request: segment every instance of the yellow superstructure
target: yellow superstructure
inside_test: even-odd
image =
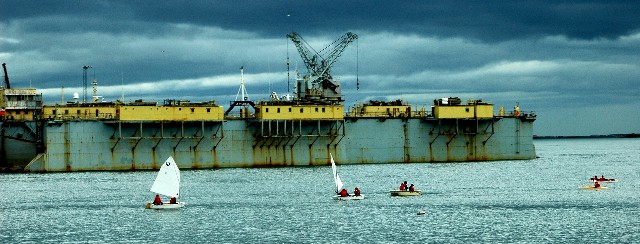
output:
[[[340,120],[344,119],[344,105],[285,105],[287,104],[279,105],[269,105],[264,103],[256,105],[256,118],[260,120]]]
[[[42,118],[53,120],[71,120],[75,119],[90,120],[108,120],[131,121],[215,121],[224,120],[224,111],[222,107],[210,102],[202,103],[173,103],[166,105],[159,106],[154,102],[136,102],[128,104],[114,103],[80,103],[79,104],[69,103],[67,105],[45,106],[42,113]]]
[[[403,103],[402,101],[386,102],[371,101],[367,104],[361,104],[354,107],[351,111],[350,116],[357,117],[408,117],[412,115],[411,106]]]
[[[95,103],[97,104],[92,104],[56,106],[47,106],[43,107],[42,117],[46,119],[60,120],[81,119],[115,119],[117,110],[116,105],[110,104],[103,104]]]
[[[435,119],[464,119],[487,118],[493,118],[493,104],[485,103],[478,100],[469,100],[466,105],[462,104],[453,104],[455,105],[436,103],[432,108],[432,113]]]
[[[123,105],[118,108],[119,117],[117,118],[121,121],[202,121],[215,121],[224,119],[224,112],[223,107],[214,105],[210,106],[147,106]]]

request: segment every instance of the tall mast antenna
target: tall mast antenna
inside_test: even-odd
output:
[[[86,103],[87,89],[87,69],[92,68],[91,66],[83,66],[83,103]]]
[[[235,101],[247,101],[249,100],[244,83],[243,72],[243,66],[240,67],[241,77],[241,84],[238,92],[236,96]],[[238,100],[238,96],[241,95],[241,100]]]

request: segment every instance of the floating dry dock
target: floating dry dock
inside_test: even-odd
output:
[[[507,113],[501,107],[496,114],[493,104],[477,100],[468,100],[465,104],[458,98],[436,99],[430,108],[418,108],[400,101],[371,101],[344,109],[340,83],[330,76],[330,67],[350,42],[358,37],[349,32],[339,39],[327,58],[313,52],[295,32],[287,36],[293,41],[310,72],[302,78],[297,78],[294,99],[282,99],[274,94],[269,101],[254,102],[245,100],[235,101],[227,110],[213,102],[199,102],[167,100],[163,103],[137,101],[132,103],[114,102],[101,102],[94,98],[91,102],[74,101],[52,106],[42,106],[42,96],[33,89],[11,89],[7,77],[6,84],[0,91],[0,169],[29,172],[83,171],[98,170],[137,170],[158,169],[168,156],[172,156],[181,168],[256,167],[328,165],[330,152],[340,164],[408,163],[534,159],[536,155],[533,143],[533,126],[536,116],[530,112],[522,112],[517,106]],[[240,114],[229,115],[234,106],[241,106]]]
[[[397,102],[393,103],[373,102],[357,106],[344,113],[342,105],[257,104],[254,115],[234,117],[223,117],[223,108],[210,103],[179,103],[156,106],[129,104],[83,104],[64,106],[44,107],[40,121],[8,119],[2,122],[2,157],[6,167],[17,165],[27,172],[158,169],[165,158],[171,154],[183,168],[250,167],[283,166],[326,165],[329,152],[342,164],[470,161],[532,159],[536,157],[532,133],[535,115],[516,112],[493,116],[492,104],[473,102],[462,105],[434,105],[430,112],[411,110],[411,106]]]

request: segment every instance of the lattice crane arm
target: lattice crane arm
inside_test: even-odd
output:
[[[321,74],[326,73],[328,69],[329,70],[341,55],[349,44],[358,38],[358,36],[352,32],[348,32],[337,40],[336,42],[338,43],[331,51],[327,56],[327,57],[324,61],[323,59],[322,72],[319,73]]]
[[[328,71],[341,55],[348,45],[356,39],[358,38],[356,34],[349,32],[344,35],[330,45],[324,48],[323,51],[335,44],[334,48],[326,55],[326,58],[316,51],[303,39],[295,31],[287,35],[287,37],[292,40],[301,56],[311,76],[319,77],[328,75]]]
[[[314,72],[317,66],[317,58],[319,55],[310,46],[305,40],[295,32],[286,35],[295,45],[309,72]],[[314,54],[312,55],[312,50]],[[309,48],[306,47],[309,46]]]

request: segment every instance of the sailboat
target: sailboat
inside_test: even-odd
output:
[[[357,195],[349,195],[342,197],[339,193],[343,186],[343,184],[338,173],[337,172],[337,168],[334,160],[331,154],[330,155],[332,170],[333,175],[336,187],[336,194],[334,197],[335,199],[346,200],[360,200],[364,199],[364,195],[361,194],[356,196]]]
[[[173,158],[170,156],[164,163],[161,167],[155,180],[150,190],[152,192],[165,196],[178,198],[180,194],[180,171],[178,167]],[[148,202],[144,208],[151,209],[175,209],[184,207],[185,203],[183,202],[178,202],[177,199],[175,203],[166,202],[157,205],[152,202]]]

